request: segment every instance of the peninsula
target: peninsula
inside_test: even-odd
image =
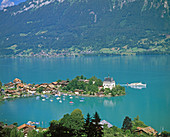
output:
[[[67,94],[83,96],[94,96],[103,97],[120,96],[125,95],[125,88],[119,85],[116,85],[116,82],[110,77],[109,76],[105,78],[103,82],[102,81],[102,80],[97,78],[94,76],[89,79],[88,79],[82,75],[80,76],[76,76],[74,79],[70,80],[69,79],[65,80],[58,80],[54,82],[50,83],[34,84],[36,83],[31,84],[27,84],[25,83],[21,80],[17,78],[14,79],[13,82],[10,82],[2,85],[2,83],[1,82],[0,93],[1,97],[0,95],[1,100],[9,98],[21,97],[28,96],[44,94],[50,94],[54,95],[59,94]]]

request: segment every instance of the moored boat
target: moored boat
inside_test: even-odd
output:
[[[75,103],[71,101],[69,103],[71,104]]]

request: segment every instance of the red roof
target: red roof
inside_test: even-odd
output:
[[[28,128],[29,127],[35,128],[35,126],[33,126],[26,124],[24,124],[16,128],[19,130],[22,129],[26,127]]]

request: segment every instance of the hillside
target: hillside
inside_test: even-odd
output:
[[[0,55],[14,55],[33,54],[41,52],[42,50],[50,54],[53,53],[59,53],[63,51],[80,53],[81,50],[85,53],[89,52],[99,54],[137,54],[170,54],[170,13],[169,9],[170,3],[166,0],[28,0],[16,6],[5,8],[0,13]]]

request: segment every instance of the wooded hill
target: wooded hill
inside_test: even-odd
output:
[[[166,0],[40,0],[28,0],[16,6],[6,8],[0,11],[0,55],[17,54],[26,50],[36,53],[40,52],[42,50],[48,50],[52,49],[56,51],[64,49],[72,49],[74,52],[76,49],[83,50],[88,50],[97,51],[97,53],[113,53],[117,51],[126,51],[145,54],[150,53],[170,53],[170,15],[169,10],[170,2]]]

